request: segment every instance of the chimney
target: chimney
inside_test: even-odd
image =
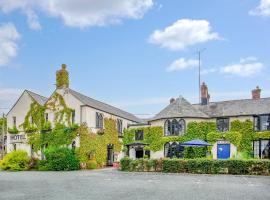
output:
[[[208,88],[206,84],[205,83],[204,81],[201,86],[201,105],[208,105],[210,98],[210,96],[208,92]]]
[[[252,99],[255,100],[260,99],[261,95],[261,88],[260,90],[259,86],[257,86],[256,89],[252,90]]]
[[[69,87],[69,73],[66,68],[67,68],[66,64],[62,64],[61,69],[56,72],[56,85],[57,89],[65,89]]]
[[[173,98],[170,99],[170,103],[171,105],[174,101],[175,103],[175,99]]]

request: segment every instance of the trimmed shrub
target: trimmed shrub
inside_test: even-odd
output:
[[[75,156],[75,155],[74,151],[68,148],[64,147],[57,147],[53,148],[50,148],[45,151],[45,155],[47,163],[44,165],[48,167],[48,170],[55,171],[65,171],[78,170],[79,168],[79,163]]]
[[[185,173],[208,174],[224,174],[247,175],[270,175],[270,161],[268,160],[220,160],[198,159],[165,159],[161,160],[149,159],[143,159],[133,160],[129,158],[123,158],[121,161],[121,170],[126,171],[161,171],[165,173]]]
[[[0,168],[4,170],[17,171],[27,170],[29,166],[29,162],[30,160],[28,156],[26,151],[20,150],[16,150],[18,151],[13,151],[5,156],[3,160],[0,163]]]
[[[49,171],[48,165],[46,160],[40,160],[38,164],[38,170],[41,171]]]
[[[86,163],[87,169],[88,169],[92,170],[97,168],[97,164],[96,160],[90,160]]]

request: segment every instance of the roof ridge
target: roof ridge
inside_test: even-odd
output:
[[[264,98],[256,99],[239,99],[229,100],[217,101],[209,102],[209,104],[208,105],[212,103],[220,103],[224,102],[239,101],[258,101],[268,99],[270,99],[270,97],[262,97]],[[191,104],[194,105],[202,105],[199,103],[194,103],[196,104]]]
[[[27,89],[24,90],[29,93],[29,92],[44,98],[48,99],[48,97],[46,97],[37,93]]]

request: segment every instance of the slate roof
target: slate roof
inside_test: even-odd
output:
[[[27,90],[26,91],[35,101],[41,105],[43,105],[47,102],[48,98],[40,95],[31,91]]]
[[[173,103],[171,103],[153,118],[149,119],[149,121],[152,121],[160,119],[175,118],[210,118],[207,114],[197,109],[184,98],[180,96],[180,97],[176,99]]]
[[[82,94],[71,89],[68,91],[80,101],[84,104],[90,107],[106,112],[112,114],[116,116],[123,117],[121,118],[127,119],[131,121],[140,123],[143,121],[134,115],[125,111],[102,102],[89,97]]]
[[[195,108],[205,113],[211,117],[221,117],[242,116],[247,116],[254,115],[269,114],[270,112],[270,98],[262,98],[255,100],[251,99],[235,100],[216,102],[212,102],[207,105],[201,105],[197,104],[193,105]]]

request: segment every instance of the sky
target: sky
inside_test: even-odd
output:
[[[25,88],[48,97],[55,89],[55,73],[63,63],[67,64],[70,74],[71,88],[98,100],[111,104],[142,117],[147,117],[156,114],[169,103],[170,98],[176,98],[181,95],[194,104],[199,102],[198,79],[198,51],[202,50],[201,57],[202,67],[201,71],[202,75],[201,79],[208,85],[211,101],[251,98],[251,90],[258,85],[262,90],[262,97],[270,97],[270,36],[270,0],[206,0],[202,1],[194,0],[66,0],[60,1],[56,0],[0,0],[0,112],[7,112]]]

